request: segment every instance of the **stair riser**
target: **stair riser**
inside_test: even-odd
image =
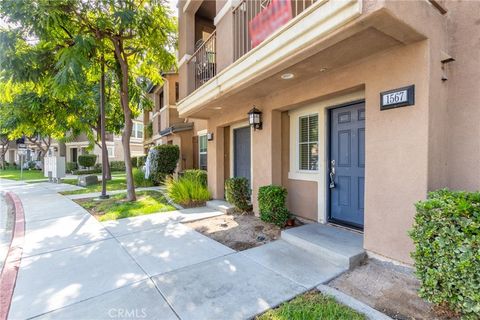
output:
[[[281,236],[282,239],[311,253],[322,257],[334,264],[347,269],[351,269],[359,264],[366,257],[364,252],[350,257],[346,257],[346,256],[320,246],[296,236],[286,233],[282,231]]]

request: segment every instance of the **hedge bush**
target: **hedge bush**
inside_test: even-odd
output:
[[[110,164],[110,169],[112,172],[115,171],[125,171],[125,162],[123,161],[111,161]]]
[[[207,171],[198,169],[190,169],[183,171],[182,176],[182,177],[195,179],[199,180],[202,185],[206,186],[208,185],[207,176]]]
[[[96,162],[97,158],[97,156],[93,154],[85,154],[83,155],[79,155],[78,158],[78,164],[84,167],[89,168],[94,166]]]
[[[150,165],[150,169],[151,179],[155,182],[153,183],[159,184],[163,182],[166,176],[173,174],[176,168],[179,159],[180,151],[178,145],[170,145],[167,144],[154,147],[151,157]]]
[[[149,179],[145,179],[145,175],[143,171],[141,169],[137,168],[133,168],[133,173],[134,183],[135,187],[149,187],[153,186],[153,182]]]
[[[233,205],[239,210],[243,212],[251,211],[251,205],[249,204],[250,196],[249,182],[248,179],[241,177],[235,177],[225,180],[225,190],[226,200]]]
[[[78,169],[78,166],[76,162],[67,162],[66,164],[66,168],[67,172],[73,172],[73,171]]]
[[[101,173],[101,169],[92,169],[88,170],[82,169],[84,170],[76,170],[72,171],[72,174],[75,175],[79,175],[96,174]]]
[[[166,179],[166,186],[167,194],[174,202],[179,204],[183,206],[190,207],[204,205],[206,201],[210,200],[211,195],[206,185],[204,185],[199,175],[189,175],[178,178],[180,179],[174,179],[170,177]]]
[[[480,319],[480,192],[473,193],[456,191],[450,191],[445,189],[429,193],[427,200],[418,202],[416,206],[417,213],[415,217],[414,227],[409,233],[415,244],[415,249],[411,256],[415,260],[416,273],[421,283],[420,296],[433,303],[439,305],[447,306],[452,310],[462,313],[465,319]]]
[[[131,158],[131,162],[133,167],[142,168],[145,163],[146,157],[147,156],[136,156],[138,157],[133,157]]]
[[[281,186],[271,185],[266,186],[259,187],[258,197],[258,201],[260,213],[260,217],[262,221],[273,223],[280,227],[284,227],[290,215],[289,211],[286,207],[286,202],[287,190]]]

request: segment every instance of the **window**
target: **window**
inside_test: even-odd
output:
[[[314,171],[318,170],[318,114],[311,115],[305,116],[299,118],[299,169],[302,170]]]
[[[143,138],[143,125],[142,123],[138,123],[134,122],[133,124],[131,136],[133,138]]]
[[[107,153],[109,158],[111,158],[115,157],[114,148],[113,146],[107,146]]]
[[[203,135],[199,136],[199,168],[203,170],[207,170],[207,135]]]

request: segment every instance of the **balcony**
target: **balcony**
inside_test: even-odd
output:
[[[258,17],[260,13],[268,11],[272,4],[272,0],[243,0],[232,10],[233,18],[234,60],[238,59],[252,49],[252,41],[251,34],[249,27],[254,18]],[[287,18],[290,19],[294,18],[317,1],[319,0],[297,0],[289,2],[290,13]]]
[[[252,38],[252,21],[266,14],[268,5],[276,2],[254,0],[244,0],[227,13],[217,26],[215,33],[211,38],[216,43],[215,50],[208,50],[206,42],[203,46],[195,51],[195,56],[190,61],[196,65],[196,87],[176,104],[180,117],[193,117],[201,119],[207,119],[218,116],[219,112],[243,103],[264,97],[272,93],[287,90],[293,85],[319,76],[323,72],[329,73],[334,70],[391,48],[408,44],[425,39],[425,35],[420,31],[424,26],[408,15],[406,7],[396,2],[384,1],[374,2],[363,0],[319,0],[291,1],[291,13],[276,28],[262,22],[256,26],[256,39]],[[416,2],[416,11],[425,13],[429,19],[432,12],[426,10],[428,2]],[[295,75],[295,81],[282,81],[281,76],[287,72]],[[265,26],[271,29],[265,32],[261,28]]]
[[[214,31],[204,42],[201,38],[197,43],[196,50],[192,56],[187,62],[190,67],[194,70],[195,84],[195,90],[207,82],[216,75],[217,68],[216,65],[216,32]]]

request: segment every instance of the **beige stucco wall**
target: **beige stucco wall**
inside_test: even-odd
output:
[[[449,53],[456,60],[448,64],[447,70],[448,80],[448,117],[447,121],[448,143],[448,173],[449,187],[454,189],[475,190],[480,190],[480,75],[480,43],[479,39],[480,29],[480,1],[447,1],[446,4],[448,9]]]
[[[410,262],[409,253],[413,246],[406,232],[411,226],[414,213],[413,203],[425,197],[428,183],[428,118],[429,106],[428,41],[423,41],[408,46],[400,47],[381,53],[339,69],[328,72],[306,82],[292,82],[292,86],[287,90],[272,93],[264,98],[226,106],[213,118],[208,121],[208,130],[216,133],[216,138],[208,144],[209,151],[208,155],[209,183],[215,197],[223,198],[223,183],[224,175],[223,156],[224,152],[223,127],[239,121],[246,120],[247,113],[253,104],[260,106],[263,112],[264,129],[252,132],[253,176],[253,200],[256,209],[256,195],[260,186],[272,183],[285,183],[285,175],[280,173],[286,169],[281,155],[285,137],[281,131],[284,127],[281,114],[277,110],[297,109],[326,97],[330,99],[335,94],[364,88],[366,103],[366,151],[365,248],[404,262]],[[311,219],[317,220],[326,213],[322,212],[312,215],[312,206],[316,209],[318,199],[311,193],[317,189],[314,185],[325,181],[312,182],[287,179],[287,187],[290,193],[289,202],[292,211]],[[379,92],[404,86],[416,84],[416,105],[382,112],[379,108]]]
[[[480,33],[478,18],[480,2],[445,2],[448,12],[444,16],[427,1],[364,1],[363,14],[379,10],[391,14],[391,19],[378,20],[376,26],[386,35],[399,41],[394,47],[330,70],[305,81],[300,78],[293,80],[287,89],[278,90],[275,82],[263,80],[252,87],[244,84],[237,95],[235,91],[208,122],[208,131],[214,133],[214,140],[208,143],[209,186],[216,198],[223,198],[223,183],[229,172],[229,160],[228,127],[246,120],[248,110],[255,105],[263,110],[264,130],[252,132],[253,207],[257,210],[256,195],[260,186],[273,183],[282,184],[289,189],[288,205],[292,212],[320,222],[327,212],[312,212],[311,207],[319,208],[324,196],[321,185],[326,181],[301,180],[289,178],[290,144],[288,140],[291,135],[288,116],[285,111],[307,107],[316,102],[362,90],[366,103],[366,132],[365,211],[364,245],[366,250],[411,264],[410,251],[414,248],[406,232],[411,228],[415,212],[414,203],[424,198],[429,190],[446,187],[474,190],[480,187],[480,149],[479,130],[480,110],[477,105],[480,100],[480,61],[478,57],[480,42],[472,40],[472,36]],[[379,92],[415,84],[415,105],[386,111],[380,111]],[[218,59],[219,69],[224,69],[232,60],[227,41],[219,41]],[[329,57],[334,61],[362,49],[358,43],[356,47],[343,48]],[[446,52],[457,60],[447,66],[448,81],[442,81],[442,58]],[[217,37],[227,40],[230,24],[221,22],[217,26]],[[256,92],[248,97],[242,96],[240,91]],[[182,98],[189,91],[185,83]],[[396,28],[401,23],[403,30]]]

